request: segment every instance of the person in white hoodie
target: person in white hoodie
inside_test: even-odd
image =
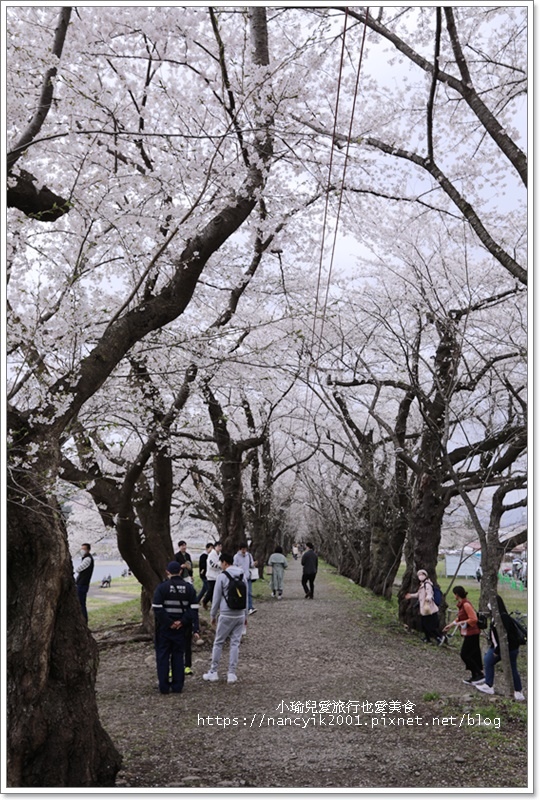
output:
[[[233,555],[223,552],[220,556],[221,567],[222,571],[215,584],[211,610],[211,623],[216,629],[212,653],[212,659],[209,671],[202,676],[205,681],[215,682],[219,680],[218,667],[224,644],[229,637],[230,643],[229,664],[227,678],[227,683],[235,683],[239,653],[239,648],[245,623],[247,618],[247,583],[242,569],[233,565]],[[232,592],[241,598],[240,602],[233,602]]]
[[[208,584],[208,588],[202,600],[202,604],[205,610],[207,609],[209,603],[212,603],[214,588],[217,580],[221,573],[220,560],[221,544],[218,540],[213,546],[213,549],[209,551],[206,566],[206,579]]]
[[[240,544],[238,552],[234,555],[233,565],[242,569],[248,586],[248,612],[250,615],[256,613],[256,610],[253,605],[252,592],[251,570],[257,566],[257,562],[253,560],[252,554],[248,552],[248,543],[245,541]]]

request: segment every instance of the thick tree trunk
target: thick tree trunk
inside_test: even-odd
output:
[[[243,491],[241,461],[241,453],[231,444],[228,455],[221,465],[221,470],[223,497],[223,503],[220,535],[223,546],[223,551],[235,553],[246,536],[243,509]]]
[[[17,469],[17,479],[8,485],[8,511],[7,550],[9,565],[7,595],[7,711],[8,715],[7,774],[9,786],[16,787],[114,787],[116,773],[120,769],[121,757],[99,721],[95,692],[98,657],[97,647],[85,623],[76,594],[66,532],[59,508],[37,476],[47,474],[55,458],[40,454],[40,465]]]
[[[424,428],[418,462],[419,467],[411,513],[412,559],[408,564],[400,589],[400,619],[409,625],[414,612],[409,602],[404,599],[404,594],[412,590],[416,583],[416,572],[420,569],[426,570],[431,580],[435,583],[437,579],[436,571],[443,518],[452,495],[444,489],[445,471],[443,467],[443,444],[446,432],[446,422],[449,404],[455,387],[455,378],[461,357],[461,352],[455,318],[433,318],[440,338],[433,363],[433,400],[423,399]],[[444,600],[439,610],[442,623],[446,610],[446,604]]]
[[[501,519],[504,512],[504,499],[511,486],[511,481],[508,486],[499,486],[493,496],[489,523],[486,535],[481,537],[482,547],[481,561],[482,571],[480,606],[481,610],[486,610],[489,604],[498,631],[502,667],[506,691],[509,696],[513,696],[514,686],[506,630],[499,615],[497,601],[499,568],[504,552],[504,548],[499,539],[499,532]]]
[[[243,467],[242,462],[243,455],[248,451],[263,444],[265,435],[251,437],[240,441],[234,441],[230,435],[227,425],[227,419],[219,402],[213,393],[208,382],[204,382],[202,387],[213,428],[214,438],[220,457],[220,469],[221,489],[223,496],[221,512],[220,537],[224,552],[235,553],[246,538],[244,514],[244,496],[242,474]]]
[[[404,531],[397,529],[389,529],[385,527],[379,536],[374,536],[372,530],[371,551],[371,567],[369,575],[369,579],[365,585],[377,595],[390,599],[392,595],[394,580],[400,565],[404,538]]]
[[[411,513],[410,536],[410,545],[407,549],[408,556],[406,570],[403,577],[399,592],[400,601],[399,616],[402,622],[414,628],[418,627],[418,616],[412,603],[404,598],[405,593],[415,591],[418,583],[415,573],[420,569],[425,569],[433,583],[437,582],[437,565],[443,518],[449,501],[441,495],[439,480],[425,474],[419,479]],[[447,606],[444,600],[440,608],[441,624],[444,620]]]

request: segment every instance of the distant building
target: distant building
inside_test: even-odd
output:
[[[456,551],[445,554],[445,575],[448,577],[452,576],[476,578],[477,571],[480,566],[481,556],[480,550],[474,552],[472,547],[468,547],[461,551]]]

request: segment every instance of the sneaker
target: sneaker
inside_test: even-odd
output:
[[[231,684],[237,682],[237,678],[236,674],[232,673],[228,673],[227,678],[227,683]]]
[[[251,609],[250,609],[248,613],[250,614],[248,615],[251,615],[255,613],[256,613],[257,609],[253,608]]]
[[[210,671],[204,674],[203,675],[203,680],[213,682],[219,681],[219,677],[217,672]]]
[[[282,599],[282,595],[280,593],[278,596],[278,600],[281,600]]]
[[[271,598],[275,598],[276,596],[275,592],[272,592],[271,596],[273,597]]]
[[[480,691],[487,694],[492,695],[496,694],[495,693],[494,688],[486,683],[483,683],[479,684],[475,684],[476,688]]]
[[[310,597],[310,595],[308,594],[306,594],[304,599],[309,599]]]
[[[446,635],[442,635],[437,641],[439,646],[441,646],[447,644],[448,640],[447,636]]]
[[[474,685],[479,685],[485,683],[485,679],[482,675],[482,677],[478,677],[473,679],[471,682]]]
[[[517,701],[525,701],[526,698],[525,698],[524,694],[520,691],[515,691],[514,694],[514,699]]]
[[[463,683],[467,684],[472,685],[473,681],[472,678],[466,678],[468,679],[463,679]]]
[[[192,676],[193,675],[193,671],[191,667],[187,666],[186,666],[184,670],[184,674]]]

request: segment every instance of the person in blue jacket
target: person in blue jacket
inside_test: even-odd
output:
[[[194,637],[199,638],[199,624],[197,595],[193,585],[180,577],[181,565],[174,561],[167,564],[167,579],[156,588],[153,599],[153,607],[156,625],[155,639],[156,663],[160,694],[182,693],[184,682],[184,653],[185,641],[184,628],[192,624]]]

